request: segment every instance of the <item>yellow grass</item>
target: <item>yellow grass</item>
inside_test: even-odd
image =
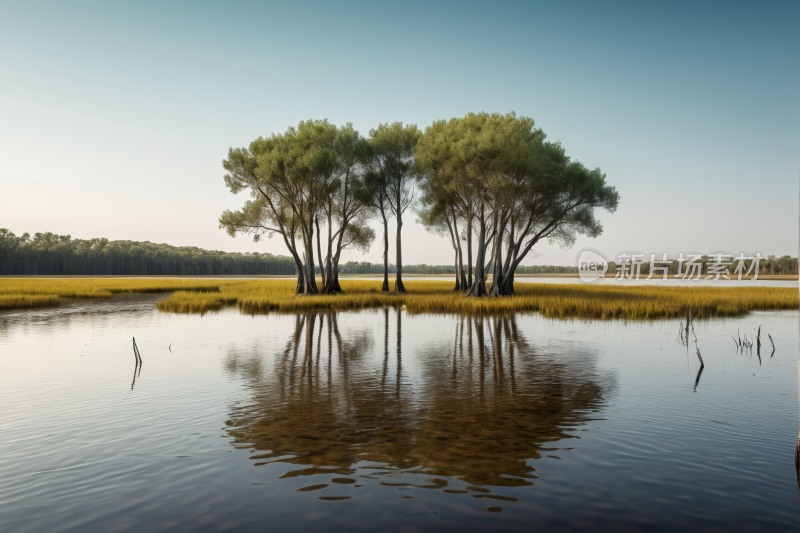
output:
[[[759,287],[734,287],[729,283],[716,287],[678,287],[563,284],[517,283],[515,297],[476,299],[452,292],[453,283],[449,281],[409,281],[405,283],[408,293],[381,293],[381,280],[341,280],[344,295],[294,296],[295,280],[211,280],[141,279],[0,279],[0,309],[34,307],[58,304],[58,297],[83,298],[110,297],[113,293],[175,292],[168,298],[156,304],[161,311],[183,313],[203,313],[235,305],[244,313],[287,312],[322,310],[341,310],[406,306],[408,313],[467,313],[472,314],[522,312],[538,312],[548,317],[578,318],[623,318],[640,319],[684,316],[689,308],[694,316],[706,317],[739,315],[754,310],[798,309],[798,291],[793,288]]]
[[[59,302],[59,297],[55,294],[38,294],[34,295],[14,294],[0,294],[0,310],[34,308],[42,307],[57,306]]]
[[[0,280],[0,309],[18,309],[59,305],[60,298],[109,298],[115,293],[140,293],[167,292],[179,290],[208,291],[219,291],[219,283],[214,280],[137,279],[26,279],[5,278]]]
[[[683,316],[689,308],[693,315],[702,317],[739,315],[753,310],[798,309],[798,291],[791,288],[753,287],[660,287],[654,286],[622,287],[606,285],[516,283],[517,294],[513,297],[495,298],[471,298],[452,291],[453,282],[437,281],[409,281],[405,283],[407,294],[380,293],[381,281],[340,281],[345,295],[294,296],[295,281],[291,280],[276,280],[267,282],[241,282],[235,286],[221,285],[219,294],[198,294],[190,292],[177,292],[170,298],[158,303],[159,310],[181,312],[205,311],[222,307],[226,303],[236,303],[241,311],[249,313],[310,311],[324,309],[340,310],[404,306],[409,313],[457,313],[480,314],[516,312],[537,312],[550,317],[617,318],[645,319]]]

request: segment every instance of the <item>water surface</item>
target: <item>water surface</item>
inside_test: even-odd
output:
[[[121,295],[99,302],[72,302],[55,309],[0,312],[0,531],[214,531],[485,530],[577,529],[643,531],[684,529],[746,531],[795,529],[800,512],[793,456],[798,430],[797,312],[761,312],[738,318],[697,321],[689,350],[678,342],[678,321],[590,321],[546,319],[534,314],[500,317],[414,315],[388,310],[345,313],[242,315],[235,309],[203,316],[160,313],[155,308],[156,295]],[[775,355],[767,339],[760,355],[737,352],[730,335],[752,334],[759,326],[776,341]],[[135,370],[130,338],[135,336],[145,364]],[[698,347],[706,365],[699,372]]]

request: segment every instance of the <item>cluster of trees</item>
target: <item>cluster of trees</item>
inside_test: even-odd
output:
[[[789,255],[785,255],[779,258],[774,255],[768,255],[766,261],[761,260],[760,264],[759,273],[769,275],[798,275],[798,258],[793,258]]]
[[[5,275],[292,275],[296,273],[294,262],[288,256],[276,256],[266,253],[241,254],[206,250],[194,247],[176,247],[163,244],[120,240],[110,241],[106,238],[74,239],[69,235],[59,235],[49,232],[36,234],[32,237],[27,233],[18,236],[7,229],[0,229],[0,274]]]
[[[340,128],[324,120],[306,120],[286,132],[256,139],[246,148],[231,148],[224,162],[226,184],[232,193],[249,192],[250,198],[239,211],[224,211],[218,222],[230,235],[249,234],[256,240],[280,234],[298,269],[297,294],[342,292],[338,282],[340,255],[345,248],[368,249],[376,235],[367,223],[372,219],[380,220],[383,229],[384,291],[389,291],[388,220],[395,217],[396,290],[403,292],[402,219],[410,207],[429,231],[449,238],[454,252],[455,289],[473,296],[514,294],[514,273],[535,245],[544,239],[569,247],[578,235],[598,236],[603,229],[595,217],[597,207],[614,212],[620,196],[599,169],[591,170],[568,157],[560,143],[551,143],[530,118],[509,114],[470,113],[463,117],[435,122],[422,133],[415,125],[381,124],[364,138],[349,124]],[[322,277],[322,288],[317,287],[314,276],[317,260]],[[487,293],[486,280],[491,271],[495,280]]]

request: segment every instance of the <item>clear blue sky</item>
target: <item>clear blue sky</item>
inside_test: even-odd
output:
[[[577,249],[590,245],[610,255],[624,249],[651,252],[747,250],[796,255],[800,158],[800,2],[491,2],[315,3],[219,2],[40,3],[4,1],[0,7],[0,225],[17,233],[51,231],[86,238],[100,236],[236,251],[286,252],[278,238],[256,245],[246,238],[231,239],[216,227],[221,211],[238,208],[247,198],[230,194],[224,186],[221,162],[229,149],[310,118],[327,118],[338,125],[350,121],[364,134],[380,122],[399,121],[420,125],[473,111],[516,112],[533,117],[551,140],[561,140],[570,155],[590,167],[600,167],[622,194],[618,212],[602,216],[606,232],[596,240],[580,239],[571,251],[543,245],[534,264],[572,264]],[[451,264],[449,243],[411,224],[405,226],[404,263]],[[345,259],[380,261],[379,245],[366,255],[352,254]]]

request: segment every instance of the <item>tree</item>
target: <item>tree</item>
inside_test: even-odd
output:
[[[573,245],[578,234],[597,238],[602,232],[602,226],[595,216],[595,210],[600,207],[612,213],[616,210],[619,200],[619,195],[615,188],[606,184],[606,175],[597,168],[590,170],[582,164],[567,157],[560,143],[543,142],[532,143],[526,171],[508,185],[516,191],[512,201],[502,206],[507,223],[497,234],[497,254],[494,264],[494,277],[490,296],[509,295],[514,293],[513,281],[516,268],[536,244],[544,238],[565,248]],[[501,249],[504,243],[506,247],[506,257],[503,263]]]
[[[225,211],[219,219],[220,226],[233,236],[239,233],[252,234],[257,241],[263,235],[280,234],[298,267],[297,294],[315,294],[319,292],[314,275],[314,236],[315,220],[331,191],[330,176],[334,173],[336,164],[332,148],[338,129],[326,120],[300,122],[297,128],[290,127],[285,134],[273,134],[268,138],[259,137],[246,148],[230,149],[223,166],[228,172],[225,176],[226,185],[235,194],[247,189],[252,197],[240,211]],[[302,245],[302,259],[297,240],[298,236]]]
[[[605,176],[599,169],[589,170],[579,163],[570,160],[559,143],[549,143],[541,129],[535,129],[533,119],[518,116],[514,112],[506,114],[471,113],[462,118],[436,122],[428,128],[419,143],[416,152],[418,167],[429,185],[423,188],[437,194],[433,201],[450,205],[454,220],[465,219],[468,230],[477,225],[478,233],[475,279],[467,293],[472,296],[496,296],[513,294],[514,272],[536,243],[543,238],[570,247],[578,233],[598,236],[603,229],[594,216],[594,208],[601,207],[613,212],[616,208],[619,197],[615,189],[606,185]],[[491,291],[486,289],[486,274],[491,269],[493,276]],[[443,186],[433,186],[438,179]],[[467,238],[471,249],[471,234]]]
[[[362,191],[362,201],[373,209],[381,218],[383,229],[383,270],[384,276],[381,290],[384,292],[389,292],[389,286],[388,277],[389,273],[388,250],[389,245],[388,232],[388,220],[392,217],[392,212],[389,206],[389,200],[386,185],[387,180],[386,175],[381,168],[374,165],[369,165],[371,169],[366,173],[364,182],[365,187]]]
[[[454,262],[455,282],[454,291],[468,290],[468,286],[464,273],[460,242],[461,237],[458,231],[454,205],[455,203],[454,194],[447,191],[448,182],[445,176],[439,175],[433,175],[421,180],[419,185],[421,194],[419,199],[418,222],[429,232],[442,237],[449,237],[455,256]]]
[[[327,242],[327,253],[323,262],[320,240],[319,214],[316,219],[318,253],[324,293],[342,293],[338,278],[338,267],[342,252],[346,248],[351,247],[367,252],[376,235],[368,225],[370,213],[368,197],[364,192],[366,188],[363,172],[363,164],[369,157],[369,148],[367,142],[353,128],[350,122],[346,126],[338,129],[335,139],[331,147],[334,165],[330,174],[326,175],[328,195],[322,206],[322,212],[328,229]]]
[[[21,246],[29,242],[30,238],[28,233],[25,233],[18,237],[11,231],[5,228],[0,228],[0,253],[11,253],[17,250]]]
[[[384,257],[385,271],[384,290],[388,290],[388,248],[387,209],[397,220],[396,246],[396,291],[406,292],[402,281],[402,242],[401,235],[403,223],[403,214],[414,201],[416,169],[414,154],[414,148],[422,132],[413,124],[404,125],[400,122],[381,124],[369,133],[370,158],[367,164],[370,171],[368,177],[368,185],[373,194],[373,204],[380,212],[384,226]]]
[[[444,216],[450,219],[453,233],[459,237],[453,242],[456,248],[459,278],[457,284],[464,290],[469,290],[473,283],[473,227],[477,220],[479,200],[478,193],[480,183],[471,176],[464,152],[466,141],[465,136],[471,132],[464,125],[464,118],[454,118],[449,120],[439,120],[428,126],[416,147],[415,153],[420,179],[420,185],[427,196],[435,186],[436,194],[423,199],[423,204],[429,207],[439,203]],[[464,269],[464,259],[461,244],[462,240],[466,241],[466,273]]]
[[[349,124],[339,129],[326,120],[316,121],[309,120],[287,130],[285,134],[256,139],[248,148],[230,149],[223,166],[228,172],[225,177],[226,184],[233,193],[249,190],[251,198],[240,211],[224,211],[218,222],[232,237],[239,233],[251,234],[256,242],[263,236],[281,235],[297,266],[298,274],[297,294],[314,294],[320,292],[315,280],[314,235],[322,280],[322,292],[333,293],[342,292],[338,280],[338,264],[343,249],[349,246],[367,250],[375,234],[367,225],[368,211],[360,191],[365,187],[360,169],[369,152],[366,141]],[[327,253],[323,260],[320,224],[328,227],[326,243]]]

